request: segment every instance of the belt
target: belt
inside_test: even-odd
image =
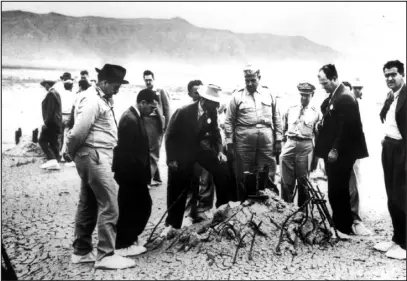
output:
[[[288,139],[298,141],[311,141],[311,139],[299,138],[301,137],[293,136],[288,136]]]
[[[249,128],[253,127],[260,128],[271,128],[271,125],[261,124],[253,124],[247,125],[239,124],[235,126],[238,127],[245,127]]]
[[[385,135],[385,139],[388,140],[398,142],[404,140],[402,139],[396,139],[386,136]]]

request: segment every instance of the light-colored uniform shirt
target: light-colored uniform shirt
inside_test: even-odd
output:
[[[250,94],[246,88],[243,89],[234,93],[226,113],[225,126],[226,144],[232,143],[236,127],[240,126],[247,127],[253,127],[260,123],[261,119],[265,120],[266,125],[270,126],[272,130],[277,129],[276,140],[281,140],[282,136],[281,127],[281,123],[278,108],[276,108],[276,116],[273,116],[272,104],[273,102],[271,95],[270,90],[260,85],[259,85],[255,93]],[[275,129],[273,124],[277,124]]]
[[[287,136],[296,137],[303,139],[312,139],[316,131],[316,126],[317,122],[321,120],[321,115],[319,111],[314,107],[309,105],[303,109],[302,105],[295,105],[288,108],[287,112],[282,116],[283,134]],[[301,115],[300,117],[300,113],[304,109]]]
[[[53,87],[59,94],[61,99],[61,104],[62,114],[71,114],[72,107],[74,104],[75,98],[75,94],[73,91],[69,91],[64,88],[64,84],[63,81],[57,81]]]
[[[403,84],[398,91],[393,94],[394,95],[394,99],[387,113],[386,118],[384,125],[384,131],[386,136],[394,139],[401,140],[402,138],[401,134],[397,126],[395,115],[396,108],[398,99],[400,92],[400,91],[404,85],[405,84]]]
[[[70,154],[74,156],[77,151],[83,146],[98,148],[113,149],[117,144],[117,126],[111,101],[103,98],[104,94],[100,88],[96,87],[89,87],[86,91],[82,92],[78,100],[75,109],[75,123],[73,128],[68,132],[67,139],[67,149]]]

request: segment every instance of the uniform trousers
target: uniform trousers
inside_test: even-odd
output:
[[[350,194],[350,196],[351,210],[354,222],[360,222],[362,221],[360,217],[359,210],[359,194],[358,190],[360,187],[360,159],[357,159],[354,164],[351,172],[351,176],[349,184]]]
[[[159,163],[160,151],[164,134],[162,128],[161,121],[159,120],[159,116],[144,116],[143,119],[149,140],[150,152],[150,164],[152,179],[157,182],[162,182],[160,175],[159,167]]]
[[[313,148],[312,140],[300,140],[288,139],[284,145],[280,157],[281,164],[280,164],[282,184],[281,183],[282,194],[282,198],[287,202],[292,203],[294,199],[293,194],[296,182],[300,177],[309,175],[309,154],[312,152]],[[299,186],[298,191],[298,206],[302,206],[309,197],[307,193],[304,189]]]

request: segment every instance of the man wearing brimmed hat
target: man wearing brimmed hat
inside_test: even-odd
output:
[[[359,193],[358,191],[360,187],[361,178],[360,169],[360,159],[357,159],[354,164],[352,169],[351,174],[349,185],[351,210],[353,218],[352,232],[356,235],[360,235],[364,236],[368,235],[372,235],[372,233],[364,224],[360,216],[359,209]],[[360,79],[356,79],[352,84],[346,81],[341,82],[346,86],[344,87],[348,88],[350,92],[352,92],[356,99],[361,99],[362,93],[361,91],[363,87],[361,83],[360,84]],[[363,116],[363,114],[360,115]]]
[[[275,155],[280,154],[281,150],[282,130],[279,110],[276,103],[276,99],[268,88],[260,84],[261,75],[258,67],[251,65],[247,65],[243,71],[246,87],[235,92],[230,102],[226,113],[225,126],[225,131],[228,156],[234,158],[236,165],[236,176],[242,184],[244,179],[244,172],[255,172],[263,170],[265,166],[269,167],[269,178],[274,184],[274,178],[276,170],[276,162]],[[244,189],[241,185],[240,190]]]
[[[67,153],[71,159],[74,159],[78,173],[81,179],[80,198],[75,219],[75,240],[73,244],[74,251],[71,258],[73,263],[95,262],[95,268],[110,269],[118,269],[131,267],[135,265],[135,261],[115,254],[116,232],[116,224],[119,216],[118,201],[118,190],[113,176],[112,167],[113,150],[117,143],[117,126],[111,101],[112,96],[118,93],[122,84],[129,84],[124,78],[127,70],[119,65],[105,64],[102,69],[95,69],[98,73],[98,82],[96,87],[91,87],[82,94],[75,109],[75,122],[73,127],[67,134]],[[97,256],[92,252],[92,234],[97,224],[98,230]]]
[[[281,182],[282,198],[287,202],[294,202],[293,193],[296,182],[300,177],[309,175],[309,163],[308,161],[310,153],[312,153],[314,145],[313,144],[316,131],[316,125],[320,120],[321,117],[319,111],[314,107],[309,104],[314,94],[315,88],[312,84],[305,82],[297,85],[298,90],[301,97],[301,103],[288,108],[285,114],[282,115],[283,141],[284,143],[280,157],[281,162],[280,166],[281,170]],[[298,206],[302,206],[309,197],[301,187],[298,191]]]
[[[368,157],[368,152],[364,133],[357,101],[353,94],[339,81],[337,71],[335,65],[329,64],[323,66],[319,71],[318,76],[319,82],[323,88],[329,95],[323,102],[321,106],[321,111],[323,115],[321,123],[318,127],[318,136],[316,141],[314,153],[318,157],[324,159],[328,180],[328,195],[330,204],[332,208],[332,218],[338,231],[345,235],[353,233],[352,227],[353,223],[353,218],[350,203],[349,181],[354,162],[358,159]]]
[[[171,228],[181,228],[187,194],[194,172],[194,163],[197,163],[213,175],[216,191],[217,198],[216,207],[228,203],[231,188],[226,156],[222,152],[223,148],[220,130],[218,125],[217,110],[220,104],[220,87],[211,84],[201,87],[198,91],[201,99],[198,101],[180,108],[171,117],[165,139],[167,158],[168,172],[169,170],[167,193],[167,207],[173,206],[168,211],[168,216],[166,220],[166,227],[161,235],[166,235]]]
[[[150,147],[150,163],[152,176],[152,180],[151,185],[161,185],[162,182],[158,165],[159,161],[160,153],[163,137],[168,125],[170,117],[170,102],[169,94],[165,90],[157,88],[155,85],[155,79],[154,74],[151,70],[147,70],[143,72],[143,78],[145,82],[146,88],[155,91],[159,97],[159,103],[157,109],[148,116],[146,116],[143,118],[147,131],[149,137]]]
[[[46,155],[48,161],[40,167],[44,169],[55,170],[60,170],[59,159],[59,148],[58,137],[61,132],[62,128],[61,105],[61,101],[59,93],[53,88],[55,81],[45,80],[39,84],[46,89],[47,93],[42,103],[42,113],[44,124],[42,128],[39,140],[39,144]]]
[[[71,117],[72,108],[74,104],[75,96],[73,92],[73,80],[70,73],[66,72],[60,77],[63,84],[63,87],[57,84],[57,88],[61,97],[62,109],[62,131],[59,137],[60,150],[61,157],[66,149],[66,135],[68,131]],[[64,158],[62,156],[61,161],[64,161]]]

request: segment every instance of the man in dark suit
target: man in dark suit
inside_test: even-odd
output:
[[[166,220],[166,227],[162,233],[164,237],[172,227],[179,228],[181,227],[185,206],[187,192],[194,174],[193,167],[196,162],[213,175],[216,191],[217,198],[216,207],[229,202],[229,188],[231,188],[226,157],[222,152],[222,143],[220,131],[218,124],[217,107],[219,107],[220,99],[219,91],[215,90],[218,86],[210,85],[202,87],[199,89],[200,100],[179,109],[172,115],[166,134],[165,142],[167,155],[168,175],[167,200],[168,216]]]
[[[321,68],[318,75],[319,82],[325,91],[331,95],[322,103],[321,108],[323,116],[315,146],[315,152],[316,156],[324,159],[328,178],[328,195],[333,214],[333,220],[337,229],[344,234],[351,234],[353,221],[350,202],[349,182],[353,166],[356,160],[367,157],[368,153],[359,110],[358,102],[354,96],[338,79],[338,74],[334,65],[328,64]]]
[[[116,254],[123,256],[130,256],[140,254],[146,251],[146,249],[138,238],[144,229],[151,214],[152,201],[149,192],[148,185],[151,180],[149,138],[142,118],[152,113],[157,107],[159,99],[157,94],[148,88],[140,91],[137,97],[137,104],[131,107],[124,112],[119,122],[118,129],[118,143],[115,148],[112,168],[115,173],[114,177],[119,186],[118,202],[119,208],[119,218],[117,223]]]
[[[393,234],[392,241],[385,241],[377,244],[373,247],[380,251],[386,252],[387,257],[398,259],[406,259],[406,173],[407,169],[406,148],[407,110],[407,101],[406,86],[404,80],[404,64],[397,60],[388,62],[384,65],[383,70],[387,85],[391,90],[388,95],[380,114],[381,121],[384,125],[385,138],[382,142],[382,161],[386,191],[388,199],[388,207],[393,226]]]

